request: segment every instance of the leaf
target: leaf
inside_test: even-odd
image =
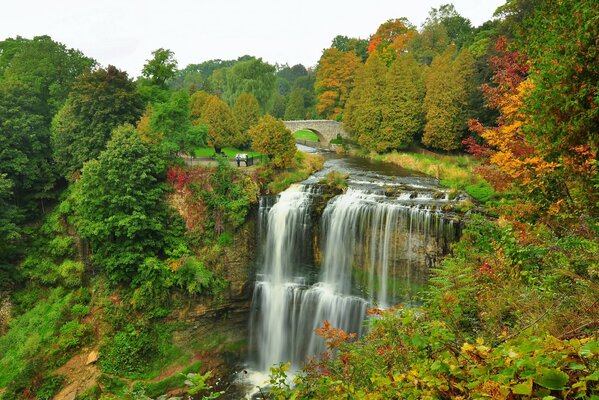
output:
[[[564,390],[565,386],[569,379],[568,375],[558,369],[543,369],[541,373],[537,375],[534,379],[535,382],[541,386],[551,390]]]
[[[594,340],[587,343],[583,346],[582,347],[580,351],[580,355],[583,357],[591,357],[596,354],[599,354],[599,341]]]
[[[532,395],[532,390],[533,382],[532,378],[529,378],[526,382],[518,384],[513,387],[512,388],[512,392],[515,394],[524,395],[528,396]]]

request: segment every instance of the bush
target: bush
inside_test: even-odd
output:
[[[130,325],[127,330],[118,332],[103,345],[100,349],[99,366],[103,372],[118,375],[124,375],[146,371],[152,358],[157,356],[155,342],[149,333],[144,329],[137,329]]]
[[[84,270],[84,266],[82,262],[66,259],[57,269],[58,273],[64,285],[64,286],[73,288],[76,287],[81,286]]]
[[[465,187],[465,191],[471,196],[480,202],[484,203],[491,199],[495,194],[494,190],[490,184],[486,182],[481,182],[475,185],[469,185]]]

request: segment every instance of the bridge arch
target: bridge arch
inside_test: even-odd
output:
[[[299,120],[295,121],[283,121],[286,127],[293,133],[294,133],[300,130],[309,130],[315,133],[319,137],[321,145],[329,145],[331,141],[339,136],[345,139],[349,139],[349,136],[343,128],[342,124],[336,121],[328,120]]]

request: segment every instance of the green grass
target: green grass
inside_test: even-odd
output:
[[[22,372],[27,366],[31,359],[47,352],[58,337],[58,328],[60,320],[64,313],[72,294],[59,288],[51,290],[47,299],[39,301],[32,309],[17,317],[11,322],[10,329],[5,335],[0,337],[0,387],[4,387]]]
[[[198,361],[187,367],[182,371],[157,382],[138,383],[134,386],[144,387],[145,391],[145,395],[154,398],[167,393],[169,391],[176,388],[183,387],[188,373],[199,373],[202,363]]]
[[[313,141],[318,142],[319,140],[318,136],[313,132],[309,130],[298,130],[293,134],[296,139],[300,139],[309,141]]]
[[[248,154],[248,156],[252,156],[256,157],[261,155],[261,153],[255,151],[249,150],[244,150],[233,147],[226,147],[221,150],[226,156],[230,158],[234,158],[236,154]],[[203,147],[201,148],[196,148],[194,151],[194,157],[212,157],[215,153],[214,148],[210,147]]]

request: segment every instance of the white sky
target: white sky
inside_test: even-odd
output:
[[[245,54],[261,57],[268,62],[293,65],[299,63],[309,66],[315,65],[323,49],[329,47],[335,35],[368,38],[382,22],[392,18],[406,17],[418,27],[426,18],[431,7],[437,7],[452,0],[296,0],[292,2],[279,0],[77,0],[4,0],[0,14],[0,40],[19,35],[29,38],[46,34],[70,47],[77,48],[104,65],[112,64],[136,77],[153,50],[162,47],[173,50],[181,68],[190,63],[198,63],[211,59],[234,59]],[[456,10],[477,26],[491,18],[493,11],[506,0],[453,0]]]

